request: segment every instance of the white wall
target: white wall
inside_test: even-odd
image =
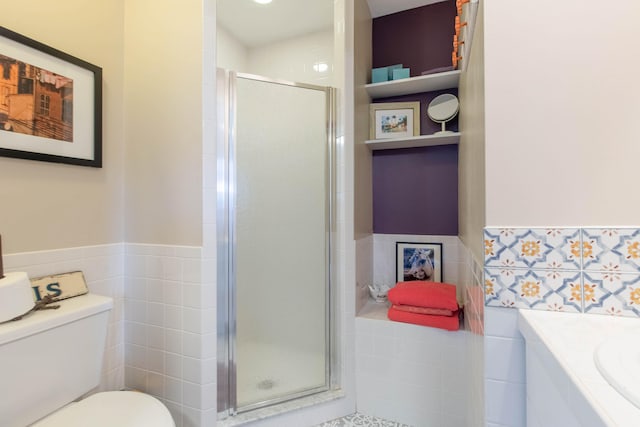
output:
[[[629,189],[637,180],[637,164],[640,157],[640,129],[636,121],[640,111],[640,86],[633,71],[640,66],[640,56],[633,54],[627,42],[639,37],[640,4],[633,0],[623,0],[610,7],[597,2],[544,0],[533,2],[514,2],[507,0],[493,0],[485,3],[486,164],[487,224],[499,226],[518,225],[532,226],[573,225],[637,225],[640,201]]]
[[[223,27],[219,25],[216,28],[216,35],[217,55],[216,59],[218,68],[222,68],[239,72],[247,72],[248,54],[248,49],[228,31]]]
[[[247,72],[277,79],[314,84],[324,86],[335,86],[333,75],[339,70],[334,70],[334,31],[328,28],[326,31],[300,36],[292,39],[250,49],[248,55]],[[321,63],[327,64],[327,71],[314,71],[314,65]]]

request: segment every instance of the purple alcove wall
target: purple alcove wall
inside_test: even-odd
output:
[[[373,233],[394,234],[441,235],[458,235],[458,149],[457,145],[440,146],[392,150],[373,151]],[[411,68],[411,76],[420,75],[422,71],[451,64],[452,41],[456,11],[454,1],[447,1],[373,19],[373,68],[399,63]],[[421,134],[432,134],[440,129],[440,125],[431,121],[426,114],[426,106],[436,96],[443,93],[459,94],[456,89],[445,90],[379,99],[373,102],[398,102],[419,101],[421,105]],[[447,124],[447,130],[458,131],[457,117]]]

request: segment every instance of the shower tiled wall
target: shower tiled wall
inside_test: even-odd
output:
[[[640,228],[575,228],[486,228],[484,235],[485,261],[485,301],[487,306],[520,308],[640,317]]]
[[[43,251],[8,254],[3,257],[6,271],[24,271],[31,279],[39,277],[75,271],[82,271],[90,292],[113,298],[114,305],[109,316],[109,323],[105,355],[99,390],[103,391],[123,389],[124,383],[124,329],[123,244],[110,244],[105,245],[69,248]]]

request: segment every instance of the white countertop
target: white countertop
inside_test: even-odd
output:
[[[545,366],[554,380],[561,383],[565,380],[569,395],[574,391],[581,393],[586,401],[579,402],[582,399],[569,400],[577,417],[581,414],[586,417],[590,411],[583,403],[588,403],[593,411],[592,415],[601,419],[600,425],[632,427],[640,426],[640,409],[634,405],[620,394],[602,377],[594,362],[594,353],[599,344],[607,338],[632,331],[640,340],[640,319],[636,318],[616,317],[603,315],[566,313],[532,310],[520,310],[518,322],[519,328],[528,345],[537,346],[543,361],[546,353],[548,363]]]

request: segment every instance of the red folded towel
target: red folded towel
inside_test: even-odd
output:
[[[419,307],[434,308],[455,311],[459,309],[456,297],[456,286],[451,284],[420,281],[410,281],[408,282],[400,282],[388,292],[388,299],[392,304]]]
[[[444,309],[434,308],[421,307],[406,305],[399,305],[393,304],[392,306],[395,310],[402,311],[419,314],[433,315],[448,316],[452,316],[454,313],[454,311]]]
[[[390,320],[438,328],[450,331],[457,331],[459,328],[459,318],[457,310],[452,316],[431,315],[412,313],[398,310],[391,307],[388,311],[388,317]]]

